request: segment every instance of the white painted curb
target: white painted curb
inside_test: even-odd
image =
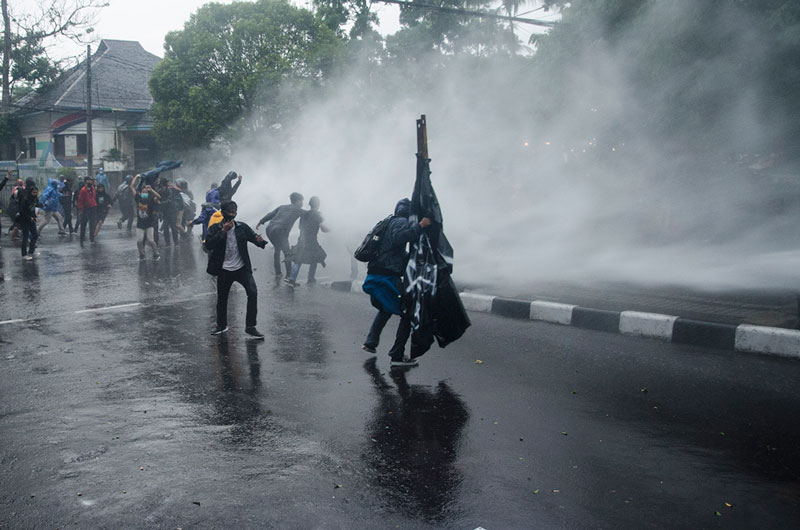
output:
[[[766,353],[796,358],[800,358],[800,331],[779,328],[745,325],[741,325],[736,328],[735,349],[739,351],[761,353]]]
[[[473,311],[486,312],[491,312],[492,308],[492,301],[497,297],[493,296],[470,293],[460,293],[460,297],[465,309]]]
[[[653,338],[670,341],[672,336],[673,326],[678,317],[668,315],[630,311],[623,311],[620,315],[619,330],[621,334],[643,337]]]
[[[571,325],[572,311],[575,306],[571,305],[552,302],[540,301],[531,301],[530,320],[537,320],[566,325]]]

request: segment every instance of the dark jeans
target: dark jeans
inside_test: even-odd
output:
[[[136,216],[135,217],[134,211],[132,206],[127,206],[123,207],[121,206],[120,208],[122,215],[118,222],[121,224],[127,222],[127,230],[131,231],[133,222]]]
[[[90,241],[94,242],[94,236],[97,220],[97,207],[92,207],[90,208],[85,208],[81,214],[79,223],[80,229],[80,242],[84,242],[85,238],[86,225],[89,224],[89,237]]]
[[[65,230],[68,228],[71,235],[74,231],[72,219],[72,206],[71,202],[62,202],[62,208],[64,212],[63,226]]]
[[[35,223],[29,222],[21,222],[16,223],[22,232],[21,252],[23,257],[27,254],[34,254],[35,249],[38,236],[37,227]]]
[[[287,257],[290,247],[288,237],[288,233],[274,233],[268,235],[269,238],[274,247],[274,265],[275,275],[281,275],[280,255],[283,251],[286,270],[286,276],[289,277],[292,269],[292,263]]]
[[[162,224],[162,228],[165,240],[165,245],[168,246],[170,245],[170,237],[169,232],[172,231],[172,239],[175,245],[178,245],[179,241],[178,229],[174,222],[175,216],[178,214],[170,214],[169,216],[165,216],[165,218]]]
[[[408,318],[402,317],[396,333],[395,341],[389,352],[389,356],[394,360],[401,360],[404,355],[405,345],[411,333],[411,322]],[[380,310],[377,314],[369,330],[365,345],[376,349],[379,343],[380,335],[383,329],[392,315],[392,313]]]
[[[256,325],[257,309],[257,287],[252,273],[243,267],[235,271],[229,271],[222,269],[217,277],[217,326],[223,328],[227,326],[227,309],[229,292],[234,282],[240,283],[244,288],[247,296],[246,327],[253,327]]]
[[[309,265],[309,267],[307,283],[312,284],[316,282],[315,276],[317,268],[317,263],[313,263]],[[302,264],[294,262],[292,266],[291,272],[289,275],[289,280],[296,281]]]

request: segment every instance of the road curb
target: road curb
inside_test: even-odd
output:
[[[773,355],[800,359],[800,331],[781,328],[741,324],[737,325],[687,319],[678,316],[630,311],[609,311],[547,301],[512,299],[478,293],[462,292],[460,296],[465,308],[470,311],[484,312],[515,319],[532,320],[678,343],[728,350]],[[362,292],[359,283],[354,281],[329,282],[332,289],[344,292]]]

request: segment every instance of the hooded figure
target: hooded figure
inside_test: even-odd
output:
[[[223,179],[218,189],[219,197],[220,202],[225,201],[230,201],[235,193],[236,193],[241,183],[242,177],[232,170]],[[236,185],[232,185],[233,180],[238,178]]]
[[[56,179],[48,179],[48,185],[41,196],[41,201],[45,214],[45,218],[38,227],[38,233],[41,234],[43,228],[49,224],[50,220],[54,217],[58,225],[59,235],[65,235],[63,223],[63,210],[60,199],[59,186],[60,182]]]
[[[411,331],[411,321],[404,313],[404,289],[402,279],[408,260],[407,245],[421,236],[424,228],[430,225],[430,219],[424,217],[419,223],[409,219],[411,202],[407,199],[401,199],[396,205],[393,218],[389,222],[382,237],[378,256],[367,264],[367,276],[361,290],[370,295],[372,305],[379,309],[361,349],[375,354],[382,331],[392,314],[401,315],[401,321],[398,327],[394,344],[389,352],[393,366],[413,366],[417,364],[416,360],[406,358],[404,354],[405,346]]]

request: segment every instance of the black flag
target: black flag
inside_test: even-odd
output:
[[[430,160],[428,156],[426,123],[424,114],[417,122],[418,147],[416,180],[411,202],[411,218],[417,220],[427,216],[432,223],[412,245],[406,272],[406,281],[409,305],[407,309],[412,325],[412,344],[417,356],[428,350],[435,338],[441,348],[461,337],[469,326],[470,322],[451,277],[453,266],[453,250],[443,231],[443,218],[440,206],[431,182]]]

